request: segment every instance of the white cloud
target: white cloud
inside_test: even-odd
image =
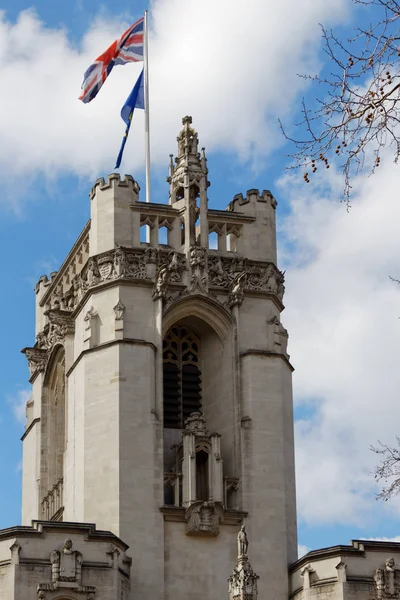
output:
[[[396,543],[400,542],[400,536],[395,536],[393,537],[375,537],[363,538],[365,537],[360,538],[361,540],[370,541],[375,541],[392,542],[396,542]]]
[[[283,140],[276,126],[276,118],[290,112],[293,100],[305,84],[296,73],[316,69],[316,54],[320,38],[318,24],[321,19],[329,23],[342,17],[348,0],[333,0],[329,3],[316,3],[312,0],[282,0],[278,6],[271,0],[222,0],[216,4],[213,0],[155,0],[151,14],[150,63],[152,138],[152,156],[155,164],[166,166],[182,116],[192,114],[208,149],[227,149],[243,159],[258,163]],[[91,177],[112,170],[124,129],[119,111],[140,70],[140,64],[115,68],[96,99],[87,106],[77,100],[84,70],[123,30],[127,23],[120,20],[97,20],[92,30],[86,33],[79,48],[72,46],[65,30],[47,28],[32,11],[21,12],[15,25],[8,22],[4,13],[0,13],[0,78],[2,82],[0,101],[0,169],[12,180],[14,194],[16,183],[10,176],[18,174],[26,185],[35,174],[44,173],[47,178],[55,178],[63,171]],[[125,159],[130,171],[140,168],[143,162],[143,113],[139,111],[135,117]]]
[[[384,505],[375,501],[376,486],[372,472],[379,458],[368,449],[379,440],[394,444],[398,432],[398,398],[400,387],[400,286],[390,281],[389,275],[400,276],[400,239],[399,235],[400,207],[397,196],[399,170],[391,161],[383,162],[382,170],[371,178],[365,177],[357,182],[359,193],[349,214],[333,194],[331,199],[318,196],[318,184],[301,187],[299,181],[285,177],[281,183],[281,194],[288,194],[293,212],[283,225],[286,240],[287,280],[286,310],[282,319],[290,334],[290,350],[295,368],[294,379],[294,398],[298,407],[306,406],[305,417],[296,423],[296,451],[299,517],[308,524],[337,523],[363,526],[372,515],[378,520],[388,511],[400,515],[400,507],[398,499]]]
[[[14,416],[18,423],[24,425],[26,421],[26,405],[31,396],[31,389],[20,388],[12,395],[7,398],[8,403],[11,407]]]
[[[298,547],[298,557],[299,559],[310,551],[310,548],[305,545],[301,544],[299,544]]]

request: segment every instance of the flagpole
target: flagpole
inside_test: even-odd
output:
[[[150,135],[149,112],[149,88],[148,65],[148,12],[146,9],[144,12],[144,95],[145,117],[145,162],[146,184],[146,202],[150,202],[150,190],[151,192],[150,183]]]

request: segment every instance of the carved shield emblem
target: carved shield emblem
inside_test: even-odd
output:
[[[105,262],[98,265],[100,275],[102,280],[105,280],[110,278],[112,270],[113,265],[112,262]]]

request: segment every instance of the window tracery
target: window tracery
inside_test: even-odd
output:
[[[164,339],[163,346],[163,384],[164,406],[164,427],[183,429],[184,423],[191,413],[201,410],[201,382],[200,359],[200,339],[185,326],[173,326]]]

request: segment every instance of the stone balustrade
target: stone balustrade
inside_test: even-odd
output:
[[[42,518],[47,521],[52,520],[61,520],[62,513],[63,507],[63,480],[61,477],[57,482],[48,492],[41,502],[42,514]]]

